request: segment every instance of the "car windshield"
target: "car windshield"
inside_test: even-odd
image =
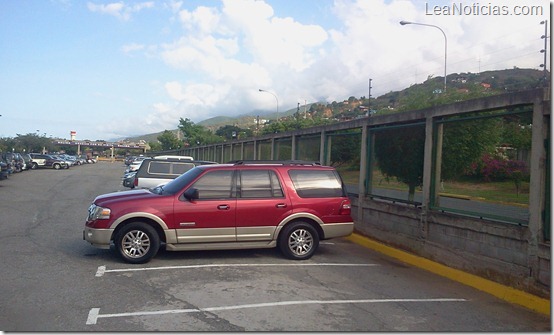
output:
[[[152,192],[158,194],[169,195],[173,195],[181,191],[185,186],[189,184],[195,179],[202,173],[202,169],[196,167],[189,170],[175,179],[172,180],[166,184],[162,186],[158,186],[149,190]]]

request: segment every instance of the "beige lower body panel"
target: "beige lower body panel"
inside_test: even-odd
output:
[[[177,237],[177,243],[190,244],[206,243],[227,242],[236,242],[236,230],[233,226],[228,228],[217,228],[183,229],[179,229],[176,231]]]
[[[343,237],[352,234],[354,227],[354,223],[352,222],[348,222],[350,223],[329,223],[321,225],[322,230],[323,228],[324,234],[324,238],[327,239],[339,237]]]
[[[276,247],[276,241],[264,241],[260,242],[240,242],[218,243],[198,243],[176,244],[166,244],[166,250],[171,251],[199,250],[221,250],[244,249],[271,248]]]
[[[273,226],[262,226],[260,227],[237,227],[236,232],[237,230],[237,241],[240,242],[263,241],[269,241],[274,238],[277,227]]]

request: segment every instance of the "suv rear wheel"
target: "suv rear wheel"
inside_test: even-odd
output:
[[[127,262],[136,264],[149,262],[157,253],[160,246],[160,239],[155,229],[151,226],[143,222],[135,222],[126,225],[121,229],[114,240],[116,249],[120,256]]]
[[[286,226],[279,238],[279,247],[281,251],[287,258],[295,260],[303,260],[311,258],[315,252],[319,244],[319,236],[317,232],[310,224],[303,222],[295,222]]]

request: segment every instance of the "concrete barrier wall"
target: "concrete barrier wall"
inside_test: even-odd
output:
[[[421,208],[412,206],[367,199],[362,200],[362,218],[358,214],[359,201],[356,196],[352,201],[356,232],[376,240],[451,267],[464,271],[546,298],[550,297],[551,270],[550,265],[550,244],[541,244],[537,273],[533,274],[529,267],[528,240],[528,227],[508,224],[480,219],[468,218],[442,212],[429,212],[425,215]]]

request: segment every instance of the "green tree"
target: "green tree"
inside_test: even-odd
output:
[[[270,134],[283,132],[287,131],[284,123],[279,121],[273,121],[265,125],[262,130],[262,134]]]
[[[196,143],[196,140],[199,136],[201,132],[203,127],[199,125],[193,124],[195,123],[190,120],[191,119],[185,118],[186,119],[180,118],[178,127],[179,129],[182,133],[183,134],[185,143]]]
[[[248,129],[244,129],[237,126],[231,125],[225,125],[216,130],[215,135],[216,135],[229,140],[234,139],[249,137],[253,134],[252,130]]]
[[[180,118],[178,129],[183,133],[184,137],[184,141],[189,145],[208,144],[222,142],[223,138],[212,133],[211,131],[200,125],[194,124],[190,119],[186,118],[187,119]]]
[[[164,130],[164,132],[160,135],[157,138],[161,145],[162,150],[167,150],[180,149],[182,146],[182,142],[177,138],[175,134],[170,131],[166,130]]]
[[[501,118],[490,118],[486,119],[481,119],[448,123],[444,126],[442,158],[441,167],[441,180],[452,180],[466,173],[471,165],[480,160],[483,154],[494,152],[495,148],[499,141],[502,130],[502,123]]]
[[[516,149],[530,149],[532,141],[531,137],[532,133],[532,117],[531,113],[520,115],[513,115],[508,117],[507,116],[503,126],[502,139],[502,144],[506,144]]]
[[[400,129],[392,129],[380,131],[375,134],[375,141],[374,145],[375,151],[375,158],[382,173],[388,178],[395,177],[399,181],[408,185],[409,191],[408,201],[413,201],[416,188],[422,184],[423,176],[423,164],[425,133],[425,128],[422,126],[408,126]]]
[[[354,131],[350,131],[346,134],[341,136],[335,136],[332,138],[331,153],[331,166],[339,166],[347,164],[352,167],[359,168],[360,159],[361,141],[361,134]]]
[[[152,141],[148,143],[151,151],[163,151],[161,143],[158,141]]]
[[[26,152],[42,152],[44,148],[48,152],[58,151],[60,147],[58,147],[53,144],[51,139],[44,136],[40,136],[35,133],[29,133],[24,135],[19,134],[14,138],[10,138],[8,137],[0,139],[0,151],[4,152],[8,151],[21,152],[21,153]]]

